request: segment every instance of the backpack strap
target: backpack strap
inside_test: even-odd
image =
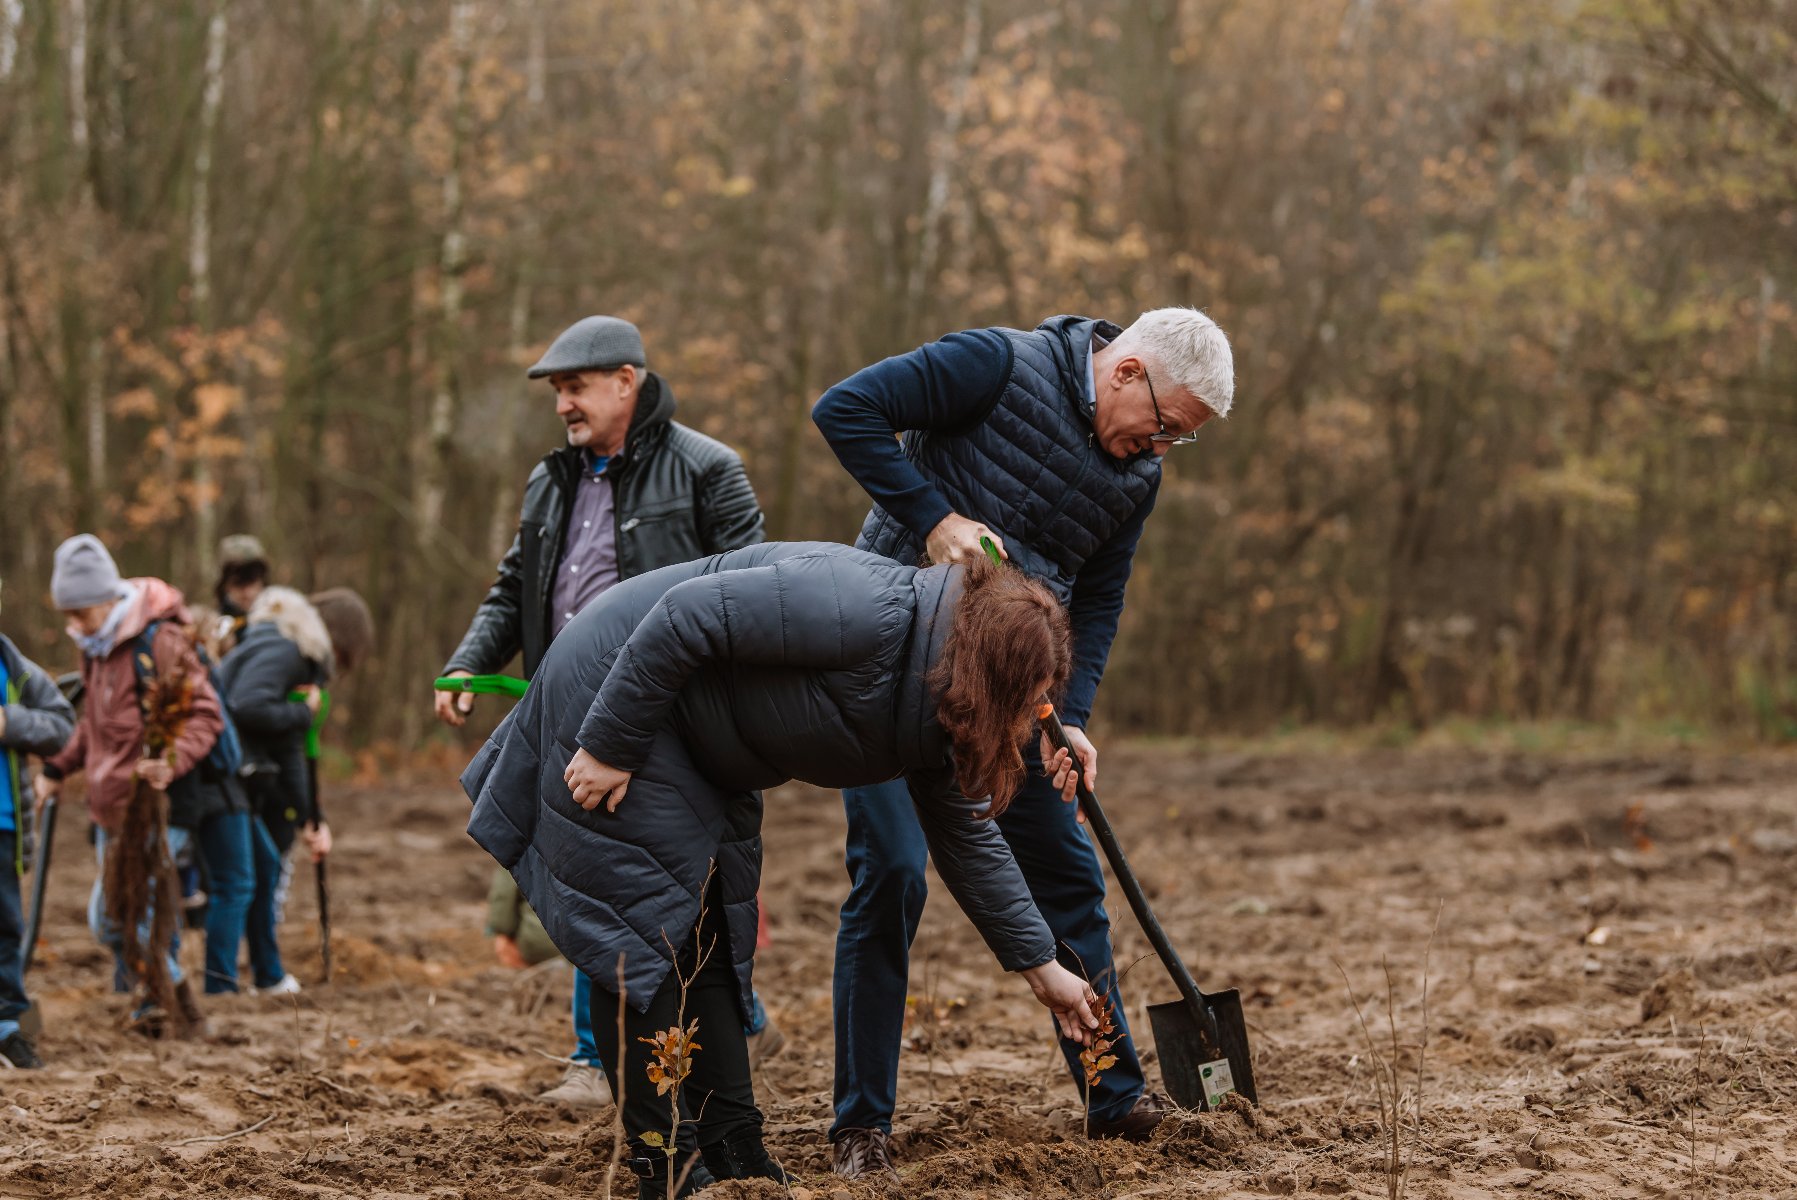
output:
[[[148,624],[133,644],[132,655],[138,703],[147,723],[150,716],[148,695],[149,685],[156,675],[156,663],[153,644],[162,620],[154,620]]]

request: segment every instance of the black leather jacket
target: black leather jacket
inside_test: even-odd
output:
[[[647,374],[623,448],[606,469],[614,484],[614,511],[620,580],[662,567],[758,543],[764,539],[764,518],[738,455],[726,445],[671,420],[676,405],[671,388],[654,372]],[[498,672],[522,649],[525,676],[533,676],[550,640],[553,581],[562,556],[564,533],[585,451],[566,446],[543,457],[527,481],[517,535],[461,643],[444,668],[482,674]]]

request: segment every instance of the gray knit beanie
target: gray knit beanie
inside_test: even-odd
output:
[[[86,608],[120,599],[127,591],[113,558],[98,538],[90,534],[81,534],[70,538],[60,545],[55,552],[51,584],[52,597],[57,607],[65,611]]]

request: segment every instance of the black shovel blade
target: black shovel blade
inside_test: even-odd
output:
[[[1181,1000],[1148,1006],[1148,1013],[1164,1083],[1171,1099],[1181,1108],[1212,1112],[1227,1093],[1235,1092],[1256,1103],[1257,1098],[1244,1014],[1237,989],[1202,996],[1217,1029],[1216,1037],[1187,1001]]]

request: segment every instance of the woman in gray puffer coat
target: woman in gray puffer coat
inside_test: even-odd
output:
[[[613,587],[581,612],[550,647],[526,694],[461,777],[474,805],[469,834],[513,874],[559,950],[598,984],[617,980],[623,994],[594,989],[594,1029],[623,1025],[624,1063],[607,1061],[644,1196],[663,1194],[669,1173],[690,1172],[680,1195],[715,1176],[784,1178],[763,1149],[743,1038],[755,936],[762,789],[796,778],[830,789],[906,777],[939,873],[1005,969],[1021,973],[1070,1038],[1090,1040],[1092,990],[1055,961],[1055,945],[991,816],[1016,792],[1037,698],[1064,685],[1072,656],[1065,614],[1046,589],[1018,574],[984,566],[911,568],[834,543],[769,543],[651,572]],[[670,1126],[669,1104],[649,1085],[655,1050],[644,1039],[678,1025],[681,1005],[704,1047],[692,1055],[681,1106],[697,1116],[704,1171],[654,1147]]]

